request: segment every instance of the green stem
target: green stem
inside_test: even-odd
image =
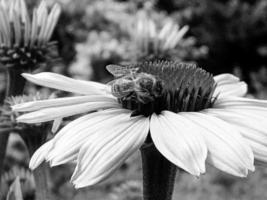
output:
[[[29,127],[20,132],[20,134],[24,141],[27,146],[29,152],[30,158],[34,153],[46,140],[47,134],[45,131],[47,131],[47,127],[45,125],[41,125],[40,127],[33,126],[29,126]],[[35,181],[36,188],[35,192],[36,200],[49,200],[50,198],[50,192],[48,188],[48,177],[49,177],[47,164],[44,161],[40,166],[33,171],[33,173]]]
[[[144,200],[171,200],[173,192],[177,167],[166,159],[165,157],[160,154],[153,144],[145,145],[141,148],[142,163],[143,173],[143,196]]]
[[[21,76],[22,71],[11,68],[10,67],[7,71],[7,82],[5,95],[5,99],[10,96],[12,96],[21,95],[23,92],[25,83],[25,79]],[[7,144],[9,136],[9,133],[1,134],[0,132],[0,179],[3,171],[4,163],[4,162],[6,151]]]
[[[50,194],[48,188],[48,168],[46,163],[44,161],[40,166],[33,171],[34,179],[35,179],[36,189],[36,200],[49,200],[50,198]]]
[[[11,68],[7,70],[7,84],[5,98],[12,96],[22,95],[23,93],[24,87],[26,82],[25,78],[20,75],[24,72],[21,70]]]
[[[1,131],[0,136],[0,178],[2,174],[4,169],[3,170],[5,156],[6,152],[6,148],[9,136],[9,133],[2,133]]]

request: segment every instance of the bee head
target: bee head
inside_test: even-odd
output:
[[[161,80],[155,76],[147,73],[140,73],[136,81],[137,86],[140,91],[146,91],[148,95],[150,95],[153,100],[156,97],[160,97],[163,93],[163,84],[162,80]]]

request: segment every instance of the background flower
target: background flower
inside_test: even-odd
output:
[[[32,70],[41,64],[46,64],[47,61],[57,57],[55,44],[49,41],[57,23],[60,12],[60,8],[57,4],[52,7],[51,12],[48,12],[48,8],[45,1],[41,2],[38,8],[34,8],[32,16],[31,18],[29,14],[24,0],[18,0],[6,1],[2,0],[0,8],[1,12],[0,33],[1,37],[0,43],[1,43],[0,53],[1,57],[0,62],[6,67],[24,68],[24,70],[28,69]],[[54,52],[50,50],[54,48]]]

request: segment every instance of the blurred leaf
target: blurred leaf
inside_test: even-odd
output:
[[[9,191],[7,195],[7,199],[5,200],[23,200],[23,196],[22,194],[20,180],[19,176],[17,176],[13,183],[11,185],[9,189]]]

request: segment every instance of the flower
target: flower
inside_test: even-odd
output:
[[[60,8],[58,4],[55,4],[51,9],[49,14],[46,2],[42,0],[38,8],[33,8],[32,19],[31,20],[24,0],[13,0],[9,1],[1,0],[0,5],[0,62],[7,67],[16,67],[28,69],[36,68],[36,65],[43,63],[48,60],[54,59],[58,56],[55,50],[55,42],[49,42],[56,25],[60,14]]]
[[[144,13],[140,13],[136,18],[134,22],[133,27],[129,30],[132,40],[133,54],[137,54],[135,59],[139,60],[145,60],[150,59],[148,60],[163,59],[169,58],[176,56],[181,53],[176,49],[179,43],[183,42],[183,38],[189,29],[188,25],[181,27],[177,24],[170,18],[166,18],[161,26],[152,18],[147,16],[148,15]],[[185,47],[182,47],[182,51],[185,50]]]
[[[31,159],[30,168],[34,169],[45,160],[50,162],[51,167],[73,161],[77,165],[71,180],[77,188],[93,185],[103,180],[112,174],[128,157],[145,143],[153,143],[160,153],[171,162],[194,176],[198,176],[205,173],[205,166],[206,162],[225,172],[241,177],[247,176],[249,170],[254,171],[254,162],[267,163],[267,128],[264,122],[267,115],[267,101],[241,97],[247,93],[247,85],[232,74],[223,74],[214,76],[193,64],[170,62],[146,62],[140,64],[125,66],[110,65],[106,68],[117,78],[108,85],[89,81],[76,80],[57,74],[45,72],[33,75],[29,74],[22,74],[26,79],[39,85],[69,92],[80,94],[80,96],[69,97],[47,100],[30,102],[13,106],[13,110],[20,112],[29,112],[17,118],[17,122],[38,123],[83,113],[88,113],[69,123],[57,133],[55,137],[38,149]]]

